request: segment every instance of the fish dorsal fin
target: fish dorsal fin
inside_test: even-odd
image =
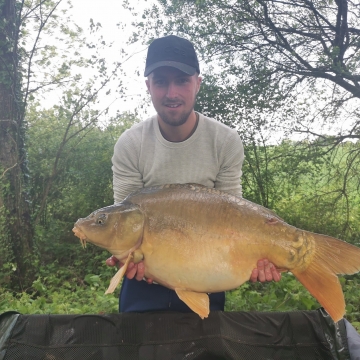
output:
[[[130,262],[133,258],[133,253],[130,253],[125,263],[118,271],[113,277],[110,282],[110,284],[108,288],[105,293],[106,294],[108,294],[113,293],[116,288],[120,282],[124,275]]]
[[[175,291],[180,299],[181,300],[192,310],[196,313],[203,319],[207,317],[208,317],[209,311],[209,298],[207,294],[205,293],[198,293],[196,292],[179,289],[175,289]]]

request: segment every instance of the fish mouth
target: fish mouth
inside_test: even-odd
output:
[[[82,232],[81,231],[79,228],[75,227],[71,230],[73,231],[75,236],[77,236],[80,240],[80,242],[83,248],[87,248],[86,247],[87,241],[86,243],[87,238],[85,234]]]

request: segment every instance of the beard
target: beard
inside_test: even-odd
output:
[[[166,111],[157,111],[161,119],[168,125],[177,127],[182,125],[185,124],[193,110],[195,105],[195,98],[192,105],[189,110],[185,110],[181,113],[176,116],[172,116],[166,113]]]
[[[164,122],[165,123],[171,126],[175,126],[176,127],[185,124],[189,117],[193,109],[192,109],[187,112],[180,114],[180,116],[175,118],[167,115],[167,114],[163,112],[159,112],[158,114]]]

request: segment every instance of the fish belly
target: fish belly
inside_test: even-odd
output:
[[[234,289],[249,280],[252,271],[258,259],[258,255],[254,254],[250,254],[242,247],[241,251],[237,250],[236,242],[232,239],[225,239],[213,234],[196,238],[182,234],[176,234],[173,232],[167,231],[153,237],[150,241],[144,241],[141,249],[144,255],[144,261],[146,272],[146,276],[153,279],[157,282],[172,289],[178,288],[200,292],[205,292],[210,293]]]

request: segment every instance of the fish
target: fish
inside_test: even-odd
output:
[[[203,319],[209,315],[209,293],[225,291],[237,288],[248,280],[259,259],[266,258],[282,271],[290,271],[318,301],[336,323],[345,315],[345,300],[337,274],[353,274],[360,271],[360,248],[338,239],[325,235],[314,233],[291,226],[269,209],[238,196],[212,188],[196,184],[168,184],[165,185],[143,188],[132,193],[120,203],[102,208],[95,211],[85,218],[80,218],[74,225],[73,231],[84,247],[89,242],[106,249],[124,264],[113,277],[106,293],[112,293],[120,283],[130,262],[144,262],[145,276],[164,286],[174,290],[183,302]]]

